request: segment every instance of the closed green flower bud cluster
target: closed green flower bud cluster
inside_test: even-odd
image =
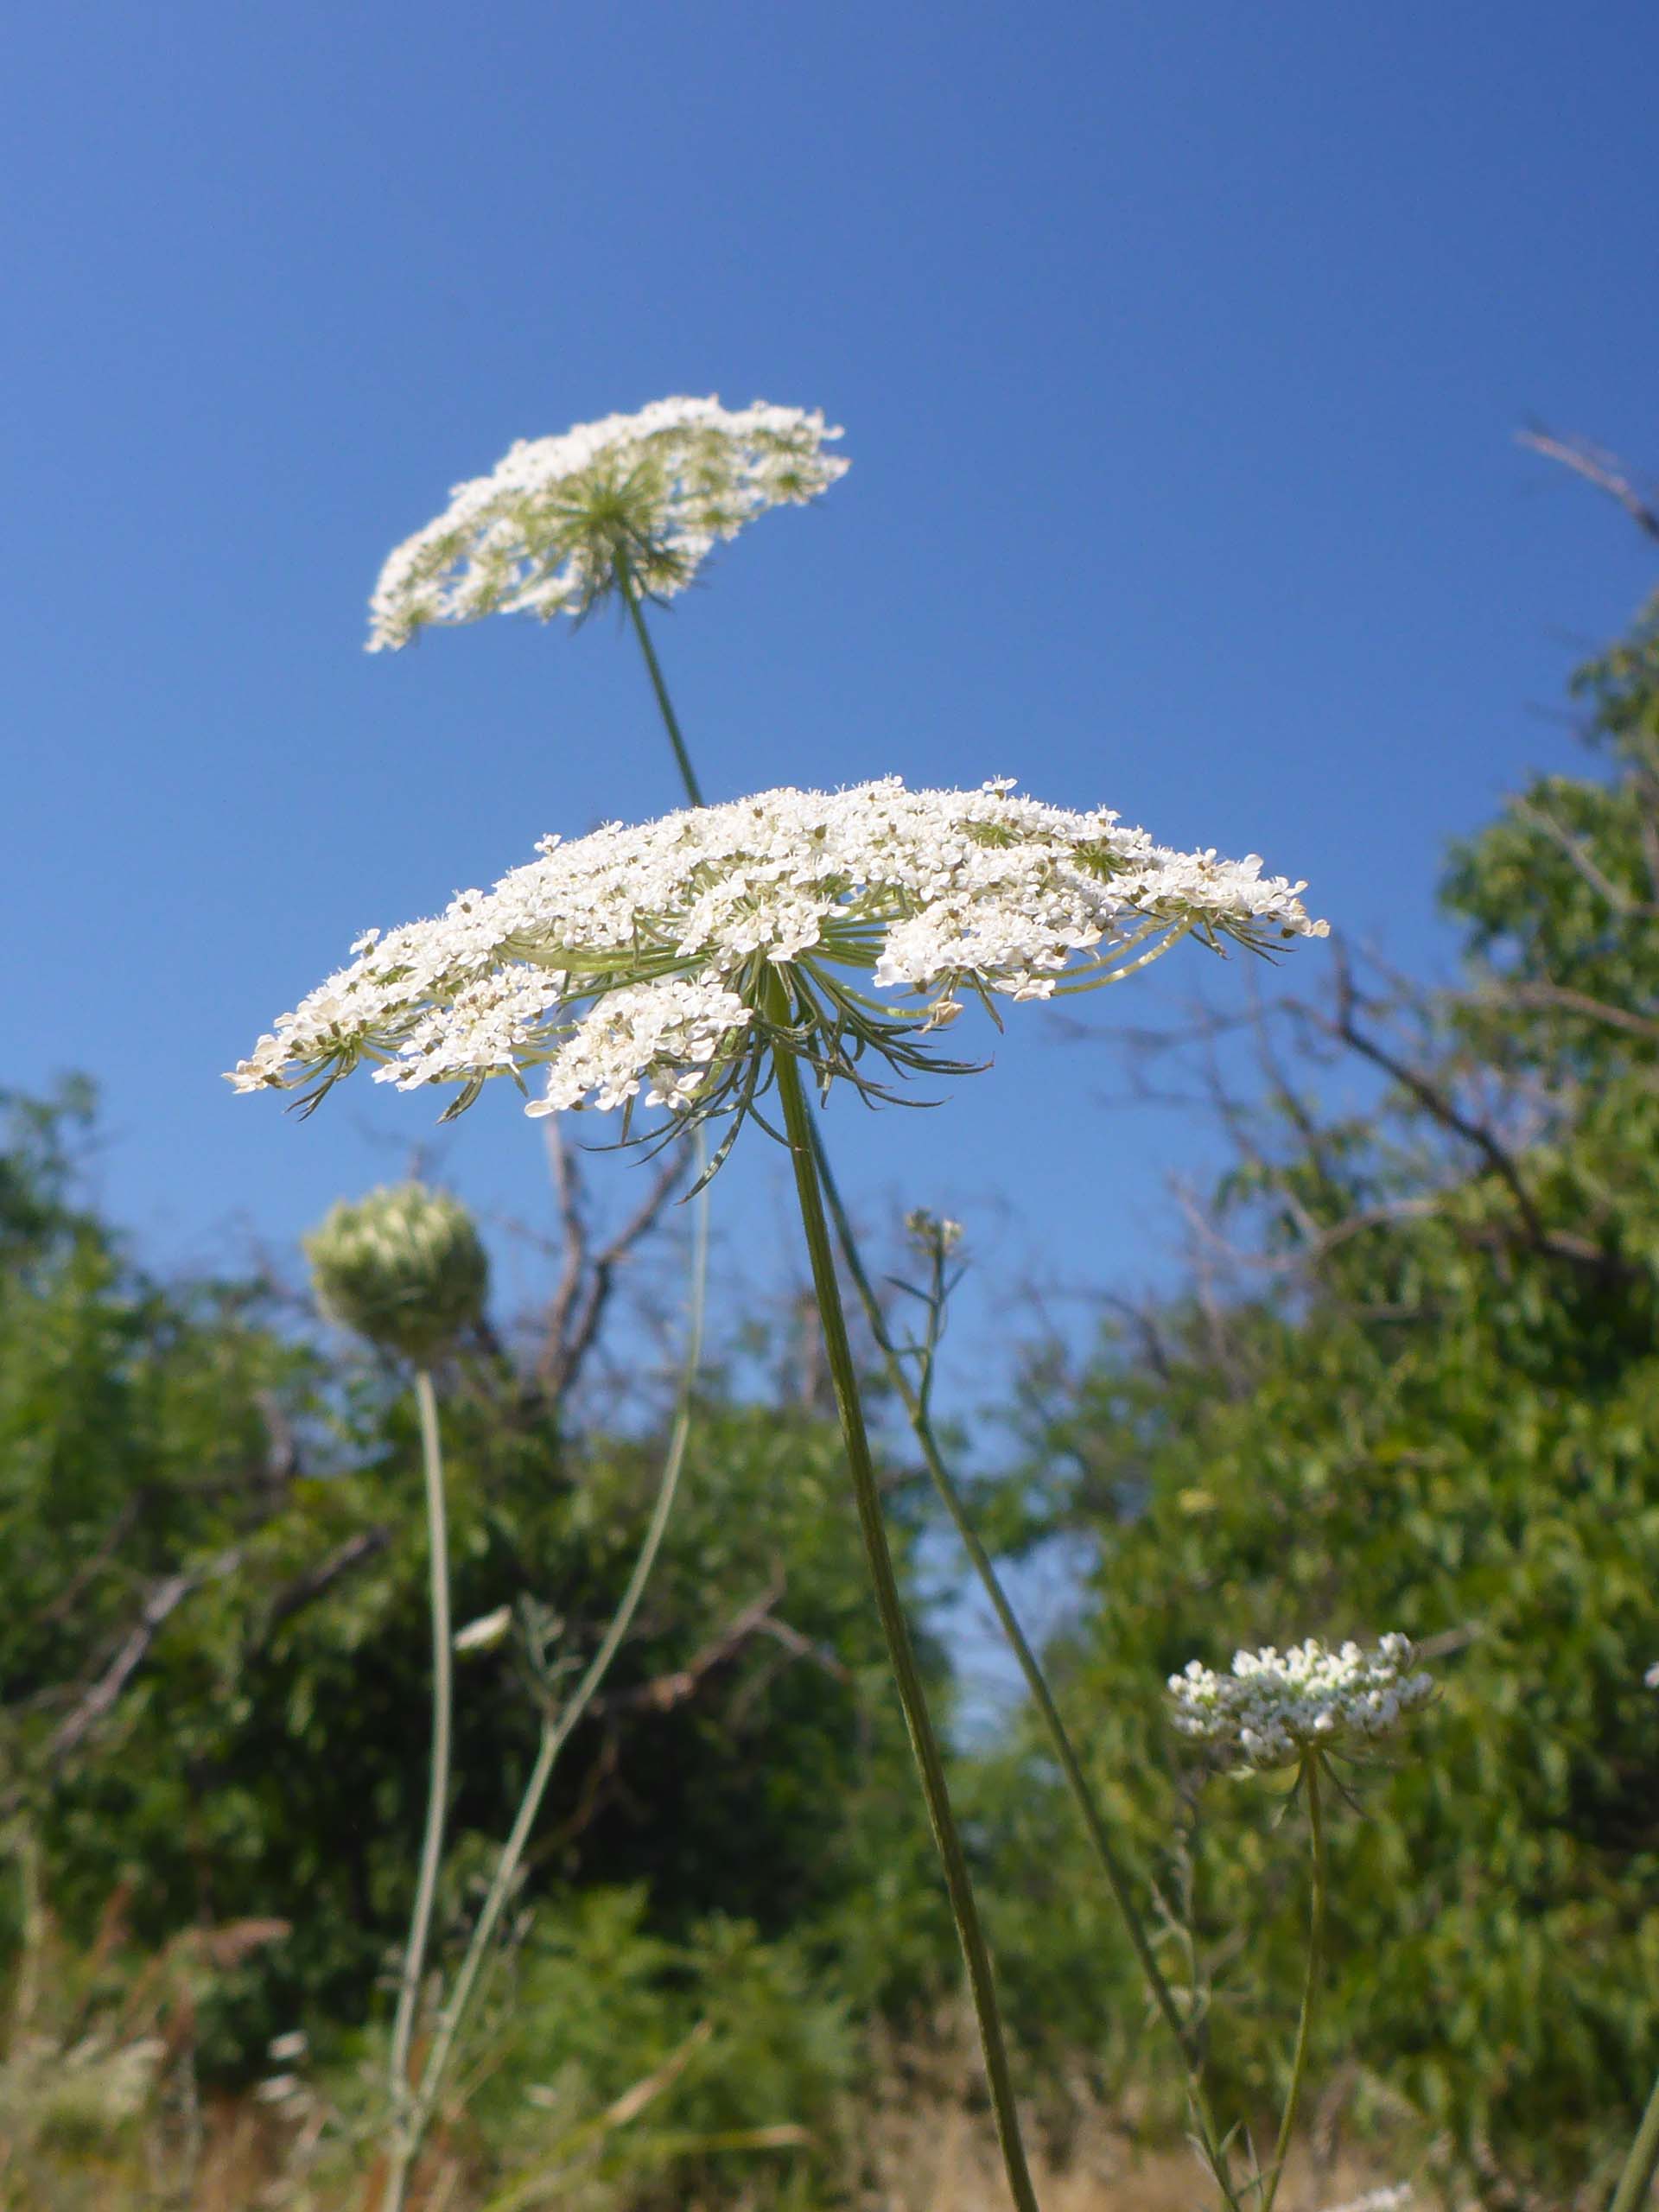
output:
[[[376,1345],[421,1365],[429,1362],[482,1314],[487,1288],[488,1261],[470,1212],[454,1198],[416,1183],[379,1188],[358,1202],[340,1201],[304,1243],[318,1303],[327,1317]]]

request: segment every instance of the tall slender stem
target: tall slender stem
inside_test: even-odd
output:
[[[814,1161],[843,1260],[889,1375],[905,1405],[908,1421],[935,1490],[949,1515],[1018,1663],[1119,1912],[1150,1993],[1180,2055],[1200,2141],[1227,2205],[1236,2209],[1237,2202],[1205,2094],[1190,2032],[1146,1934],[1128,1878],[1039,1662],[944,1462],[930,1413],[905,1366],[863,1260],[817,1122],[810,1124]]]
[[[620,588],[637,635],[690,804],[700,808],[705,802],[674,712],[645,619],[630,568],[623,556],[617,556],[616,569]]]
[[[1326,1899],[1326,1868],[1319,1758],[1316,1752],[1306,1755],[1301,1770],[1307,1797],[1312,1857],[1312,1894],[1308,1955],[1290,2078],[1272,2164],[1262,2197],[1261,2212],[1271,2212],[1294,2133],[1306,2067],[1312,2025],[1323,1961]]]
[[[561,1713],[545,1719],[535,1761],[450,1996],[442,2012],[416,2097],[410,2132],[417,2150],[435,2108],[453,2050],[463,2025],[560,1752],[588,1709],[631,1627],[666,1531],[684,1464],[703,1338],[709,1248],[709,1213],[700,1202],[695,1212],[687,1338],[677,1405],[652,1512],[627,1585],[608,1628],[579,1684]],[[707,1141],[699,1131],[699,1158]],[[390,2199],[385,2212],[396,2212]]]
[[[411,2105],[409,2063],[442,1852],[449,1783],[453,1663],[445,1498],[437,1402],[429,1370],[422,1366],[414,1377],[422,1443],[429,1539],[429,1603],[432,1645],[432,1725],[428,1802],[415,1903],[403,1967],[390,2056],[390,2082],[396,2139],[385,2212],[398,2212],[413,2147],[410,2140]]]
[[[821,1323],[853,1483],[855,1503],[887,1644],[944,1874],[976,2008],[1000,2145],[1013,2197],[1020,2212],[1037,2212],[1037,2202],[1024,2152],[993,1974],[938,1749],[894,1573],[816,1165],[810,1111],[797,1062],[786,1050],[777,1052],[774,1063]]]
[[[1656,2080],[1643,2118],[1609,2207],[1609,2212],[1643,2212],[1656,2173],[1659,2169],[1659,2079]]]
[[[21,2049],[24,2036],[31,2025],[38,1999],[48,1931],[42,1872],[42,1853],[30,1810],[19,1815],[10,1838],[17,1865],[21,1891],[21,1941],[12,1994],[10,2044],[13,2049]]]
[[[977,1911],[892,1566],[817,1183],[819,1176],[841,1219],[840,1199],[830,1174],[821,1137],[808,1112],[794,1061],[779,1055],[779,1078],[826,1344],[853,1475],[859,1514],[889,1652],[919,1770],[974,1995],[1000,2141],[1014,2198],[1023,2212],[1037,2212],[1023,2150],[989,1959],[978,1923]],[[618,558],[618,576],[689,802],[701,807],[704,798],[673,709],[626,559]]]

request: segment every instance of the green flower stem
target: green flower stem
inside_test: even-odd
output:
[[[429,1537],[429,1600],[432,1645],[432,1726],[428,1803],[415,1902],[403,1966],[390,2055],[390,2082],[395,2133],[391,2177],[384,2212],[398,2212],[412,2149],[410,2133],[411,2104],[409,2063],[442,1851],[449,1784],[453,1655],[443,1471],[436,1397],[429,1368],[416,1370],[415,1385],[422,1442]]]
[[[19,1813],[8,1833],[0,1834],[0,1846],[9,1845],[16,1861],[21,1894],[21,1938],[11,1999],[10,2047],[20,2048],[31,2024],[39,1998],[41,1967],[45,1955],[49,1926],[45,1898],[41,1846],[30,1810]]]
[[[410,2132],[412,2158],[431,2122],[457,2038],[463,2026],[558,1757],[601,1687],[632,1624],[663,1542],[682,1474],[690,1436],[695,1387],[702,1359],[709,1250],[709,1210],[700,1203],[695,1215],[687,1342],[677,1406],[652,1516],[625,1592],[590,1664],[564,1709],[544,1721],[537,1754],[447,2005],[442,2009],[416,2096]],[[397,2212],[401,2198],[388,2198],[383,2212]],[[697,1133],[700,1160],[705,1140]]]
[[[869,1328],[901,1399],[926,1469],[976,1571],[1026,1681],[1154,2001],[1180,2054],[1201,2144],[1226,2203],[1236,2212],[1237,2202],[1205,2092],[1189,2030],[1145,1933],[1128,1878],[1038,1661],[944,1460],[928,1408],[906,1369],[861,1254],[853,1227],[831,1170],[821,1131],[815,1122],[810,1125],[814,1162],[848,1274],[858,1294]]]
[[[1643,2212],[1656,2173],[1659,2169],[1659,2078],[1656,2080],[1644,2114],[1611,2200],[1608,2212]]]
[[[798,1064],[787,1049],[774,1054],[774,1064],[823,1332],[864,1542],[887,1648],[945,1878],[976,2012],[999,2140],[1012,2194],[1021,2212],[1038,2212],[1024,2152],[991,1966],[983,1937],[964,1855],[895,1577],[816,1166],[810,1116]]]
[[[1326,1859],[1319,1754],[1311,1752],[1303,1758],[1302,1778],[1306,1789],[1312,1854],[1312,1893],[1308,1956],[1290,2080],[1269,2174],[1262,2191],[1261,2212],[1271,2212],[1294,2133],[1305,2077],[1319,1979],[1323,1962],[1326,1902]]]
[[[665,685],[626,557],[617,556],[616,570],[620,592],[634,628],[690,804],[701,808],[705,803]]]
[[[1154,2000],[1179,2047],[1209,2153],[1215,2159],[1213,2128],[1204,2106],[1188,2031],[1144,1931],[1128,1880],[1040,1669],[945,1466],[926,1408],[904,1366],[863,1262],[817,1124],[807,1117],[812,1160],[845,1263],[891,1378],[900,1395],[928,1471],[984,1587],[1037,1706]],[[690,804],[703,803],[625,560],[618,559],[620,586],[632,617]],[[1216,2175],[1230,2207],[1236,2202],[1219,2166]]]

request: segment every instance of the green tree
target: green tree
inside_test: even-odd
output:
[[[1301,1930],[1300,1868],[1274,1832],[1268,1794],[1220,1777],[1200,1789],[1165,1719],[1162,1681],[1191,1657],[1225,1664],[1235,1647],[1404,1630],[1433,1656],[1444,1694],[1334,1833],[1334,1988],[1319,2032],[1325,2072],[1374,2113],[1415,2116],[1495,2202],[1582,2183],[1623,2149],[1659,2059],[1659,1697],[1643,1680],[1659,1648],[1659,607],[1580,681],[1610,775],[1541,778],[1451,858],[1444,898],[1468,946],[1465,985],[1442,996],[1364,980],[1343,962],[1329,1001],[1284,1009],[1303,1056],[1263,1037],[1266,1107],[1224,1104],[1241,1156],[1216,1193],[1206,1277],[1185,1295],[1116,1322],[1079,1373],[1053,1357],[1030,1378],[1034,1472],[1094,1549],[1087,1620],[1054,1656],[1100,1784],[1192,1933],[1223,2107],[1265,2112],[1289,2036]],[[1139,2020],[1129,1966],[1103,1910],[1071,1907],[1066,1954],[1091,1962],[1056,1980],[1050,2027],[1073,2040],[1118,2022],[1105,2071],[1128,2069]],[[1004,1842],[1039,1870],[1042,1907],[1084,1891],[1082,1854],[1054,1853],[1058,1804],[1008,1794]],[[1349,1114],[1319,1110],[1314,1090],[1353,1070],[1379,1086]],[[1041,1923],[1026,1919],[1030,1957],[1046,1957]]]
[[[358,1351],[322,1350],[276,1286],[237,1281],[160,1284],[78,1198],[76,1152],[92,1135],[92,1100],[79,1088],[44,1105],[14,1099],[0,1161],[0,1233],[10,1262],[0,1299],[0,1465],[8,1541],[0,1550],[0,1793],[41,1843],[48,1898],[72,1927],[92,1930],[114,1897],[136,1940],[156,1946],[182,1927],[276,1916],[290,1931],[220,1980],[202,2013],[205,2060],[234,2073],[257,2066],[271,2032],[357,2018],[405,1918],[423,1791],[428,1657],[417,1443],[400,1376]],[[855,1897],[931,1879],[833,1425],[799,1397],[749,1403],[715,1378],[705,1391],[677,1517],[632,1636],[561,1764],[527,1869],[530,1897],[633,1885],[664,1939],[687,1940],[714,1915],[741,1920],[768,1942],[793,1930],[838,1986],[868,2003],[930,1979],[950,1949],[944,1913],[892,1948]],[[589,1654],[632,1563],[654,1487],[661,1440],[569,1419],[564,1391],[541,1388],[484,1332],[443,1375],[457,1622],[530,1595],[558,1618],[557,1654]],[[461,1929],[536,1751],[537,1715],[507,1651],[461,1662],[448,1927]]]

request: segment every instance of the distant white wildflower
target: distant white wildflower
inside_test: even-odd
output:
[[[289,2103],[305,2093],[305,2085],[299,2076],[289,2071],[262,2079],[254,2087],[253,2094],[258,2101],[275,2106]]]
[[[1402,1635],[1389,1635],[1373,1649],[1349,1641],[1335,1652],[1313,1638],[1283,1653],[1272,1648],[1236,1654],[1230,1676],[1219,1675],[1195,1661],[1169,1680],[1176,1729],[1217,1749],[1240,1768],[1268,1769],[1296,1763],[1309,1751],[1351,1751],[1392,1732],[1404,1716],[1427,1704],[1434,1689],[1427,1674],[1409,1672],[1413,1647]]]
[[[279,2064],[302,2058],[306,2056],[308,2047],[308,2038],[305,2030],[293,2030],[274,2038],[267,2044],[267,2055],[271,2061]]]
[[[904,1224],[907,1236],[925,1255],[945,1258],[958,1247],[965,1233],[963,1225],[952,1218],[937,1216],[926,1209],[918,1208],[906,1213]]]
[[[504,1605],[467,1624],[453,1637],[453,1648],[457,1654],[467,1654],[489,1650],[499,1645],[511,1631],[512,1610],[510,1605]]]
[[[1659,1662],[1648,1669],[1644,1677],[1645,1685],[1649,1688],[1659,1689]]]
[[[672,397],[548,438],[517,442],[491,474],[454,486],[448,509],[393,551],[372,599],[371,651],[399,648],[428,625],[463,623],[496,611],[582,616],[618,586],[624,566],[637,592],[661,600],[685,588],[712,547],[772,506],[810,501],[844,474],[849,463],[822,450],[842,431],[826,427],[823,413],[760,403],[729,411],[713,398]]]
[[[1411,2202],[1415,2193],[1413,2183],[1406,2182],[1378,2187],[1329,2209],[1327,2212],[1402,2212],[1402,2209]]]
[[[399,1089],[459,1084],[451,1114],[470,1103],[489,1076],[542,1071],[544,1088],[530,1113],[645,1103],[681,1116],[746,1107],[766,1078],[768,1050],[798,1052],[820,1074],[879,1090],[863,1069],[959,1071],[936,1053],[930,1033],[961,994],[1028,1001],[1121,979],[1187,934],[1253,945],[1326,932],[1301,906],[1299,884],[1262,876],[1256,856],[1237,862],[1161,848],[1105,810],[1077,814],[1015,796],[1006,779],[972,791],[908,791],[896,777],[831,794],[789,789],[671,815],[640,828],[610,826],[567,845],[554,838],[489,893],[461,892],[440,917],[358,939],[355,959],[282,1018],[229,1077],[238,1090],[312,1085],[311,1099],[363,1062]]]

